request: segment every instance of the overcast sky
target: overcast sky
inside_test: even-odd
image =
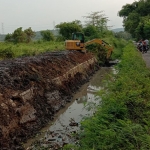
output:
[[[33,31],[37,31],[49,29],[54,29],[54,26],[62,22],[70,22],[75,20],[79,20],[83,22],[84,24],[85,18],[82,16],[86,16],[92,12],[100,11],[104,11],[104,13],[109,19],[108,25],[111,25],[113,29],[118,28],[122,28],[122,18],[120,18],[117,14],[119,10],[121,10],[122,6],[128,3],[129,4],[133,3],[136,0],[0,0],[0,34],[4,34],[11,33],[16,29],[23,26],[23,30],[28,28],[31,27]]]

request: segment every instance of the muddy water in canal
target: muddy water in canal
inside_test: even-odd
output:
[[[80,121],[86,117],[92,115],[96,108],[101,98],[96,95],[96,92],[101,90],[102,86],[102,83],[105,78],[112,70],[112,68],[107,67],[103,67],[93,75],[88,83],[84,84],[74,95],[71,102],[69,103],[55,115],[55,119],[51,122],[44,128],[33,138],[28,140],[26,144],[24,145],[25,149],[32,149],[32,150],[36,149],[40,149],[40,147],[50,148],[55,150],[59,148],[68,143],[75,143],[76,141],[75,139],[71,138],[72,133],[76,133],[80,126]]]

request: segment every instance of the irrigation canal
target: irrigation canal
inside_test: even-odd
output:
[[[41,130],[36,136],[28,140],[24,145],[25,149],[28,150],[32,150],[39,149],[44,147],[54,149],[52,150],[58,149],[64,145],[70,143],[74,143],[78,140],[71,138],[71,134],[76,132],[79,128],[80,126],[80,122],[83,118],[93,114],[100,100],[100,98],[96,94],[97,91],[101,90],[102,86],[102,83],[105,78],[113,69],[112,67],[103,67],[93,75],[88,83],[84,84],[73,96],[72,101],[69,103],[62,109],[55,114],[54,120],[50,122],[43,128]]]

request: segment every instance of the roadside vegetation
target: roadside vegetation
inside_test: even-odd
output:
[[[135,48],[132,43],[127,43],[129,44],[123,48],[123,54],[121,58],[121,62],[115,67],[117,74],[110,74],[104,82],[104,90],[97,93],[102,97],[100,105],[95,113],[93,117],[87,118],[81,123],[81,129],[82,129],[78,135],[79,141],[78,146],[67,145],[65,148],[69,150],[72,147],[77,150],[84,150],[82,149],[91,150],[113,150],[111,149],[120,150],[144,150],[149,149],[150,145],[150,99],[149,101],[150,93],[150,87],[149,89],[150,81],[150,71],[147,67],[140,54]]]
[[[150,35],[150,10],[149,12],[150,4],[150,0],[138,0],[140,1],[135,1],[131,4],[127,4],[123,6],[122,7],[122,8],[118,13],[120,17],[123,17],[123,24],[125,28],[125,31],[128,31],[136,41],[137,40],[143,39],[143,40],[147,38],[149,41]]]

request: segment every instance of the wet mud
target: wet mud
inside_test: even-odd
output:
[[[103,87],[103,82],[106,76],[111,72],[112,72],[112,68],[106,67],[102,67],[93,75],[89,82],[88,82],[82,86],[81,87],[73,96],[72,101],[71,103],[68,103],[68,105],[57,113],[56,113],[54,121],[49,122],[47,126],[42,129],[34,138],[29,139],[27,143],[24,144],[25,148],[25,149],[30,150],[42,149],[42,148],[54,150],[59,149],[61,149],[64,145],[69,144],[73,144],[78,143],[78,138],[77,134],[80,129],[80,123],[83,119],[92,115],[95,113],[97,107],[100,103],[101,99],[96,93],[102,89]],[[77,136],[72,136],[75,135]]]
[[[37,134],[37,132],[49,122],[49,121],[54,119],[54,115],[69,102],[72,100],[72,95],[78,90],[80,86],[87,82],[94,72],[99,69],[95,56],[91,53],[83,53],[75,51],[63,51],[59,52],[55,52],[47,53],[34,57],[27,57],[19,58],[12,60],[6,60],[0,62],[0,123],[0,150],[9,150],[24,149],[22,144],[29,138]]]

